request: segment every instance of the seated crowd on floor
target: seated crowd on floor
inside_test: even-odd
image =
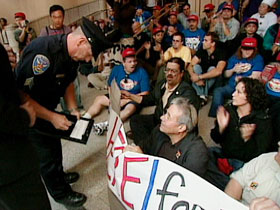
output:
[[[123,121],[129,120],[131,130],[127,132],[127,136],[132,139],[135,145],[129,145],[125,150],[160,156],[176,163],[192,171],[236,199],[248,205],[257,197],[267,197],[280,205],[280,140],[280,18],[276,0],[248,1],[240,6],[238,0],[227,0],[216,7],[212,4],[205,4],[202,17],[193,11],[189,3],[179,1],[176,5],[166,1],[164,5],[158,5],[153,0],[146,4],[140,1],[137,3],[127,0],[121,3],[117,1],[109,2],[110,8],[106,19],[96,19],[92,16],[88,17],[112,43],[127,39],[131,43],[122,49],[119,58],[112,57],[112,49],[102,49],[93,62],[80,64],[79,71],[88,78],[88,87],[108,91],[114,78],[121,91],[121,109],[120,116]],[[25,48],[36,36],[29,24],[24,13],[19,12],[15,14],[15,21],[18,27],[13,34],[19,45],[19,56]],[[209,132],[217,147],[207,147],[199,133],[198,124],[198,112],[208,103],[212,103],[208,115],[215,119],[215,127]],[[93,118],[109,105],[109,94],[98,95],[88,110],[83,110],[78,77],[75,81],[75,87],[77,103],[85,118]],[[68,33],[77,28],[77,23],[67,27],[53,17],[53,24],[42,29],[39,36],[49,36]],[[96,135],[101,135],[108,129],[108,121],[94,124],[93,130]],[[10,44],[5,32],[7,20],[1,17],[1,43]],[[140,109],[148,106],[155,106],[154,113],[147,115],[140,114]],[[207,116],[201,116],[200,120],[208,120]],[[62,110],[67,110],[62,99]],[[181,151],[180,157],[176,154]]]

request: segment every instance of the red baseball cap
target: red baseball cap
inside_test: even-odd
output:
[[[159,32],[164,32],[162,28],[163,27],[157,27],[153,29],[153,35],[157,34]]]
[[[136,53],[134,48],[126,48],[122,53],[122,57],[125,58],[129,56],[135,56],[136,54]]]
[[[257,39],[252,37],[247,37],[243,39],[241,45],[242,47],[249,48],[256,48],[257,46]]]
[[[223,6],[223,10],[226,9],[228,9],[233,11],[234,7],[231,3],[227,3]]]
[[[214,10],[215,6],[216,5],[210,4],[206,4],[204,7],[204,11],[202,12],[207,12],[213,10]]]
[[[177,17],[177,12],[175,11],[171,11],[169,14],[169,16],[173,15]]]
[[[199,17],[198,16],[193,14],[193,15],[188,16],[187,20],[190,21],[188,20],[192,20],[199,21]]]
[[[159,6],[157,5],[153,7],[153,10],[159,10],[163,9]]]
[[[22,12],[17,12],[17,14],[16,12],[14,16],[15,18],[20,17],[25,20],[26,19],[26,15]]]
[[[252,23],[256,25],[258,28],[258,19],[254,18],[250,18],[248,19],[247,19],[244,25],[244,27],[247,27],[245,26],[249,24]]]

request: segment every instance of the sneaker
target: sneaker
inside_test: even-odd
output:
[[[93,125],[93,131],[95,134],[100,136],[103,135],[104,132],[108,130],[108,125],[109,127],[108,121],[103,122],[99,123]]]
[[[203,95],[198,96],[200,97],[200,103],[201,107],[202,107],[206,105],[208,100],[207,96]]]

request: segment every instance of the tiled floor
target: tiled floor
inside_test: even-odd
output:
[[[97,136],[92,133],[86,146],[68,141],[62,140],[64,162],[63,163],[65,171],[76,171],[80,173],[80,179],[72,185],[73,190],[84,193],[87,197],[87,201],[83,208],[79,208],[77,209],[98,210],[109,210],[110,206],[108,198],[106,167],[105,154],[105,146],[106,136]],[[208,146],[213,144],[209,136],[210,130],[213,126],[214,120],[207,117],[210,104],[209,102],[205,107],[202,108],[199,114],[199,131]],[[105,93],[92,88],[87,88],[87,80],[85,76],[80,76],[81,88],[81,92],[83,103],[86,110],[90,105],[96,96]],[[57,203],[50,197],[52,208],[54,210],[66,210],[64,206]],[[95,118],[96,122],[106,120],[109,111],[104,110],[101,115]],[[112,206],[112,210],[118,210],[118,208]],[[128,123],[125,123],[125,128],[129,128]],[[152,109],[146,109],[148,112]]]

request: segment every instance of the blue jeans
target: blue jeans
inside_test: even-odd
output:
[[[216,117],[216,113],[219,106],[223,105],[226,98],[230,98],[235,89],[236,88],[232,88],[230,85],[226,85],[226,86],[215,88],[213,94],[213,98],[210,110],[208,115],[211,117]]]
[[[208,91],[214,84],[216,80],[216,78],[212,78],[210,79],[205,79],[205,86],[199,86],[195,83],[192,83],[192,85],[196,91],[197,95],[202,96],[200,95],[207,96],[208,96]],[[203,71],[200,65],[196,64],[195,66],[194,64],[194,72],[197,74],[202,74],[203,72]],[[211,66],[213,67],[209,67],[207,71],[208,72],[214,69],[215,67]]]

